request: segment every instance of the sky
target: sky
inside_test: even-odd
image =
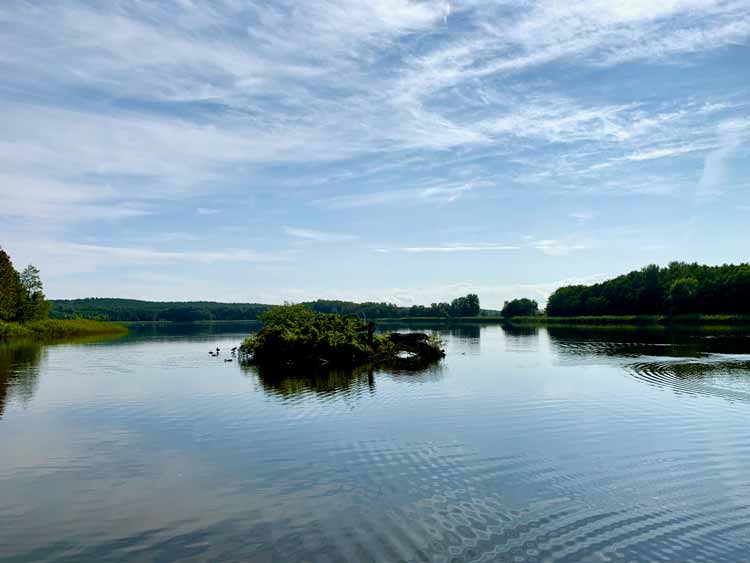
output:
[[[40,267],[48,298],[101,296],[167,300],[199,299],[273,303],[323,298],[429,304],[476,291],[484,307],[500,307],[506,299],[527,296],[541,301],[560,284],[593,282],[647,265],[678,260],[713,264],[748,261],[750,233],[750,0],[497,0],[307,0],[33,1],[4,0],[0,5],[0,241],[19,269],[31,262]]]

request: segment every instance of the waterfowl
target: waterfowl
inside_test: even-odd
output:
[[[224,362],[231,362],[234,361],[230,358],[226,358],[225,357]]]

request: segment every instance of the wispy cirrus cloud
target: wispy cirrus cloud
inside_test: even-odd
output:
[[[613,2],[605,0],[502,2],[487,0],[343,0],[223,2],[190,0],[40,3],[11,0],[0,5],[0,69],[4,77],[0,105],[4,117],[0,140],[0,234],[5,240],[12,227],[33,234],[43,225],[52,243],[80,244],[99,230],[96,221],[118,221],[132,232],[160,230],[186,233],[183,251],[134,247],[126,235],[112,232],[110,251],[56,246],[62,255],[90,264],[133,265],[198,261],[255,263],[251,257],[284,255],[271,247],[352,240],[324,227],[331,214],[367,219],[374,207],[411,210],[410,240],[426,244],[395,244],[384,260],[407,260],[417,253],[445,262],[462,253],[507,252],[508,261],[529,255],[561,256],[593,254],[597,245],[560,227],[557,197],[564,196],[563,210],[596,208],[602,220],[617,222],[629,209],[613,210],[622,196],[636,208],[662,200],[716,201],[742,173],[746,134],[725,124],[748,120],[748,87],[739,80],[750,34],[747,0],[686,0]],[[436,217],[445,225],[481,227],[483,243],[433,243]],[[403,228],[383,214],[382,233],[371,227],[358,238],[364,248],[381,247]],[[242,251],[228,229],[241,223],[242,234],[258,251]],[[202,243],[223,233],[225,253],[205,253]],[[522,241],[518,216],[532,222],[537,238]],[[288,225],[285,237],[262,238],[280,225]],[[208,229],[220,207],[225,228]],[[574,226],[581,228],[588,219],[573,216]]]
[[[527,234],[519,244],[514,244],[491,242],[456,243],[446,243],[416,246],[405,246],[393,248],[376,248],[376,252],[387,253],[395,251],[413,254],[442,253],[466,253],[514,251],[526,249],[536,249],[549,256],[564,256],[575,252],[589,249],[592,245],[584,241],[569,239],[538,239]],[[582,217],[584,221],[593,217],[593,213],[583,212],[577,212],[570,215],[578,220]]]
[[[221,209],[216,208],[198,207],[194,212],[198,215],[205,216],[216,215],[221,213]]]
[[[432,246],[423,246],[403,247],[398,250],[408,253],[445,253],[468,252],[492,252],[518,250],[520,247],[512,245],[489,243],[483,243],[467,244],[456,243],[452,244],[448,244]]]
[[[351,241],[357,239],[357,236],[349,234],[329,232],[311,229],[296,228],[285,226],[284,231],[288,236],[310,241],[321,242],[342,242]]]
[[[245,248],[229,248],[218,250],[189,249],[185,250],[167,250],[149,245],[130,246],[69,242],[59,242],[41,239],[10,241],[18,256],[27,256],[49,273],[53,275],[99,271],[110,268],[116,268],[128,263],[131,267],[165,267],[186,264],[214,265],[221,264],[282,264],[292,260],[293,254],[289,252],[256,251]]]
[[[719,127],[720,143],[718,147],[706,155],[701,177],[697,187],[695,196],[696,202],[701,203],[717,197],[720,193],[727,176],[727,162],[738,150],[742,144],[750,142],[750,119],[740,119],[723,122]]]
[[[471,192],[483,188],[488,188],[494,186],[494,182],[483,180],[478,180],[456,184],[440,184],[418,188],[398,190],[390,190],[359,194],[333,197],[311,201],[313,206],[335,209],[346,209],[373,206],[395,204],[450,204],[460,199]]]

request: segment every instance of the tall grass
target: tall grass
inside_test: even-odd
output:
[[[66,320],[47,319],[25,323],[9,323],[0,321],[0,339],[23,338],[48,339],[76,337],[82,336],[118,334],[127,332],[127,328],[117,324],[88,320]]]

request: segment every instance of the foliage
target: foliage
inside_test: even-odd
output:
[[[222,303],[198,301],[192,302],[153,302],[125,299],[99,298],[52,301],[51,318],[83,318],[116,321],[163,321],[186,322],[220,320],[255,320],[272,306],[262,304]],[[475,316],[481,313],[478,296],[473,294],[455,299],[450,303],[434,303],[429,306],[416,305],[409,307],[403,307],[390,303],[366,302],[362,303],[334,300],[319,300],[301,303],[307,308],[315,312],[356,316],[365,319],[431,317],[452,317]]]
[[[505,301],[501,314],[504,317],[527,316],[539,315],[539,309],[537,301],[526,298],[521,298],[519,299],[514,299],[510,301]]]
[[[121,325],[89,320],[65,320],[45,319],[22,323],[0,321],[0,340],[5,340],[13,338],[27,338],[46,339],[115,334],[126,333],[127,329]]]
[[[0,249],[0,321],[13,322],[25,322],[47,318],[49,305],[45,298],[39,271],[35,266],[29,265],[20,275],[15,269],[10,258],[6,252]]]
[[[368,319],[403,318],[411,318],[422,317],[426,318],[476,316],[481,312],[479,300],[477,294],[470,294],[455,299],[450,303],[443,302],[433,303],[429,306],[417,305],[405,307],[383,302],[379,303],[373,302],[356,303],[352,302],[335,300],[318,300],[302,304],[317,312],[353,315]]]
[[[222,303],[201,301],[185,302],[154,302],[128,299],[106,298],[89,298],[72,300],[52,300],[52,309],[50,314],[51,318],[68,319],[83,318],[96,320],[140,322],[162,321],[185,322],[220,320],[254,320],[271,306],[262,304]]]
[[[39,269],[32,265],[28,265],[20,275],[20,280],[24,290],[23,308],[24,307],[22,316],[24,320],[33,320],[46,319],[49,313],[50,305],[43,292],[43,285],[40,277],[40,273]]]
[[[303,305],[288,305],[271,308],[260,317],[264,325],[259,332],[246,339],[240,347],[241,355],[252,358],[253,362],[260,365],[310,366],[351,367],[369,362],[379,362],[395,359],[400,348],[392,336],[373,334],[371,342],[366,327],[358,318],[334,314],[318,313]],[[442,347],[438,351],[442,356]]]
[[[674,310],[680,312],[689,311],[692,304],[699,290],[699,283],[694,277],[684,277],[676,280],[671,284],[668,295],[668,301]]]
[[[22,296],[22,287],[19,274],[14,268],[9,256],[5,251],[0,248],[0,321],[14,321],[18,319]]]
[[[547,315],[564,317],[586,315],[665,315],[695,313],[711,314],[716,313],[750,314],[750,264],[712,266],[672,262],[666,267],[651,265],[604,282],[588,286],[578,285],[559,288],[550,296],[547,307]]]
[[[384,342],[381,336],[375,337],[372,350],[368,345],[366,332],[357,330],[363,325],[356,318],[339,315],[317,313],[301,305],[272,307],[260,317],[264,325],[259,332],[244,341],[240,349],[244,354],[251,355],[256,363],[263,364],[278,363],[280,359],[287,363],[298,365],[316,365],[327,362],[331,365],[340,366],[352,365],[367,360]]]

